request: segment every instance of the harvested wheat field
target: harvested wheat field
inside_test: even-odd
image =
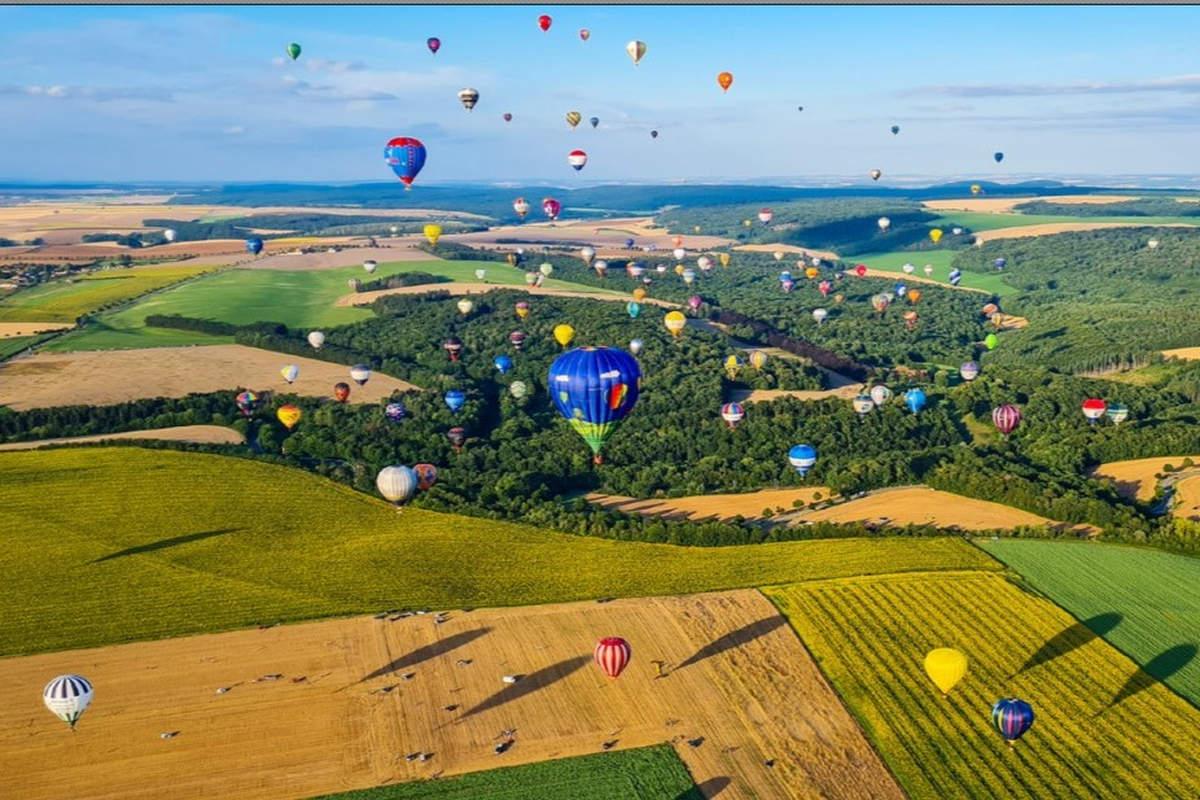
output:
[[[339,297],[334,305],[340,307],[368,305],[380,297],[399,294],[422,294],[432,292],[444,292],[454,296],[480,294],[500,290],[525,291],[532,295],[559,296],[611,301],[628,302],[630,298],[627,294],[613,292],[607,293],[599,289],[594,292],[564,290],[547,287],[533,287],[504,284],[448,282],[446,283],[424,284],[349,294]],[[647,297],[640,301],[644,305],[648,304],[666,308],[679,308],[678,304],[659,299]]]
[[[72,437],[58,438],[0,444],[0,451],[37,449],[51,445],[55,445],[124,440],[157,440],[212,444],[242,444],[245,440],[242,434],[230,428],[217,425],[189,425],[155,429]]]
[[[601,252],[616,250],[625,255],[633,255],[641,252],[640,248],[653,245],[667,254],[675,247],[673,235],[666,228],[655,227],[649,217],[561,221],[552,223],[540,222],[494,227],[485,231],[443,235],[441,240],[502,250],[512,250],[525,245],[514,242],[546,244],[574,242],[586,242]],[[682,248],[698,251],[728,246],[732,241],[722,237],[702,235],[682,235]],[[627,238],[634,238],[636,249],[626,249],[624,245]],[[514,240],[512,243],[498,244],[500,239]]]
[[[1167,358],[1174,358],[1186,361],[1195,360],[1200,360],[1200,347],[1187,347],[1161,351],[1163,356]]]
[[[799,514],[793,524],[810,521],[879,523],[889,527],[899,527],[911,524],[932,525],[941,528],[968,530],[1008,529],[1024,526],[1039,526],[1068,527],[1080,533],[1096,530],[1088,525],[1071,526],[1013,507],[920,486],[879,490],[865,497],[823,509]]]
[[[1100,464],[1089,473],[1089,477],[1096,479],[1106,479],[1112,482],[1119,493],[1128,499],[1147,503],[1154,495],[1158,480],[1157,475],[1164,473],[1164,469],[1168,464],[1178,468],[1186,458],[1191,458],[1193,462],[1200,463],[1200,455],[1185,456],[1180,455],[1127,460]]]
[[[365,260],[381,262],[439,261],[440,257],[418,249],[414,240],[393,240],[395,244],[387,243],[374,247],[368,246],[366,239],[354,239],[347,242],[350,246],[335,252],[300,253],[292,251],[272,252],[267,256],[243,262],[243,268],[288,271],[324,270],[350,266],[361,266]],[[372,277],[363,272],[363,280],[368,280]],[[322,239],[321,243],[334,241]]]
[[[1175,502],[1171,509],[1172,515],[1178,518],[1194,521],[1200,521],[1200,476],[1192,476],[1179,481],[1176,485]]]
[[[770,402],[782,397],[790,397],[805,401],[817,401],[830,398],[851,399],[864,392],[865,388],[864,384],[851,382],[831,389],[823,390],[732,389],[727,392],[726,401],[743,403]]]
[[[793,503],[798,500],[804,503],[814,502],[817,495],[825,499],[834,494],[828,487],[815,487],[769,490],[735,494],[718,494],[672,498],[642,499],[596,493],[589,493],[584,497],[588,502],[609,509],[649,516],[659,516],[669,519],[685,519],[694,520],[717,519],[724,520],[739,516],[749,519],[761,518],[764,508],[775,509],[781,507],[789,511],[794,510]]]
[[[0,774],[7,796],[29,799],[290,798],[597,752],[605,742],[618,749],[671,741],[698,783],[717,778],[729,779],[720,798],[902,798],[900,791],[775,606],[755,590],[700,595],[453,612],[439,625],[430,614],[391,621],[357,618],[9,659],[0,686]],[[44,710],[36,689],[51,676],[70,671],[87,675],[96,688],[96,698],[73,734]],[[619,679],[608,679],[591,660],[596,639],[617,633],[629,640],[634,657]],[[501,756],[492,751],[508,730],[515,743]],[[427,762],[404,760],[413,751],[433,754]],[[656,678],[655,661],[664,661],[664,677]]]
[[[61,353],[40,353],[0,364],[0,404],[16,410],[86,403],[97,407],[147,397],[180,397],[191,393],[216,391],[241,387],[319,397],[330,396],[335,383],[349,380],[348,366],[233,344]],[[416,389],[412,384],[375,372],[365,386],[352,386],[351,403],[377,402],[395,392]],[[287,364],[296,364],[301,370],[295,383],[288,385],[278,371]]]
[[[13,337],[33,335],[45,332],[74,328],[74,323],[19,322],[0,322],[0,339]]]
[[[987,198],[974,197],[961,199],[925,201],[921,204],[930,209],[940,211],[956,211],[1002,213],[1011,212],[1016,206],[1034,202],[1046,202],[1062,204],[1104,204],[1130,201],[1140,199],[1136,196],[1106,195],[1064,195],[1054,196]]]
[[[976,245],[995,240],[1052,235],[1070,232],[1079,232],[1117,228],[1161,227],[1166,228],[1192,228],[1197,226],[1182,223],[1162,224],[1139,222],[1061,222],[1001,228],[973,233]]]
[[[759,244],[739,245],[731,248],[735,251],[744,252],[767,253],[782,252],[788,254],[797,254],[811,257],[813,256],[827,260],[836,260],[840,257],[835,252],[783,244],[769,243],[767,244]]]

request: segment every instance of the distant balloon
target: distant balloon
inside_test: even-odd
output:
[[[577,171],[581,171],[586,164],[588,159],[587,155],[583,150],[576,149],[569,153],[567,158],[569,165]]]
[[[764,224],[769,224],[773,218],[773,209],[765,208],[758,212],[758,220]]]
[[[977,377],[980,371],[980,367],[978,363],[973,361],[967,361],[962,364],[959,369],[960,375],[965,381],[972,381]]]
[[[739,403],[727,403],[721,407],[721,418],[728,424],[731,429],[736,428],[737,424],[744,418],[745,414],[743,406]]]
[[[768,355],[763,351],[759,350],[755,350],[750,353],[749,362],[756,370],[760,370],[764,367],[768,360]]]
[[[397,506],[412,496],[418,485],[418,477],[412,469],[406,466],[386,466],[377,474],[376,481],[377,489],[382,497]]]
[[[579,30],[579,36],[583,41],[587,41],[590,37],[590,30],[585,28]]]
[[[398,423],[405,417],[407,410],[403,403],[398,401],[389,403],[385,406],[384,411],[385,418],[394,423]]]
[[[297,59],[301,53],[302,49],[299,44],[294,42],[287,44],[286,51],[288,55],[293,61]]]
[[[609,678],[614,678],[618,677],[631,659],[631,647],[622,637],[607,637],[600,640],[594,650],[593,656],[595,661]]]
[[[993,409],[992,416],[993,423],[1001,434],[1007,435],[1013,431],[1020,422],[1021,416],[1019,409],[1015,406],[1008,404],[1004,404]]]
[[[1001,257],[994,260],[994,265],[996,269],[1003,269],[1007,263],[1006,258]]]
[[[935,228],[929,231],[929,236],[933,243],[939,243],[943,235],[943,230]]]
[[[452,412],[456,412],[462,408],[465,403],[466,396],[462,391],[456,390],[451,390],[446,392],[443,399],[445,404]]]
[[[412,470],[417,479],[417,489],[421,491],[427,491],[435,484],[437,476],[437,470],[434,465],[426,463],[420,463],[413,466]]]
[[[687,303],[690,310],[694,312],[698,311],[701,306],[703,301],[699,296],[693,295],[688,298]]]
[[[910,262],[905,262],[902,266],[902,271],[906,274],[911,275],[915,270],[915,266]]]
[[[891,300],[891,296],[885,293],[879,293],[871,296],[871,303],[875,311],[882,315],[886,310],[890,304]]]
[[[892,125],[890,129],[894,136],[900,132],[900,127],[897,125]]]
[[[858,277],[865,277],[868,271],[868,267],[865,265],[860,263],[855,267],[854,271]]]
[[[568,124],[572,129],[576,127],[582,119],[581,114],[577,111],[570,111],[564,116]]]
[[[792,446],[788,453],[788,460],[792,467],[799,473],[802,478],[808,473],[815,464],[817,459],[817,452],[815,448],[809,445],[803,444]]]
[[[865,416],[875,409],[875,404],[869,395],[859,394],[853,398],[852,405],[856,413],[861,416]]]
[[[877,224],[881,231],[886,232],[890,226],[891,222],[888,217],[881,217],[877,220]]]
[[[1119,403],[1108,403],[1106,411],[1106,415],[1111,422],[1115,425],[1119,425],[1127,419],[1130,413],[1129,409],[1126,405]]]
[[[247,238],[245,242],[245,249],[250,253],[254,255],[261,253],[264,247],[264,243],[262,239],[257,237]]]
[[[337,382],[334,387],[334,397],[337,402],[341,403],[345,403],[349,398],[351,391],[349,384],[342,382]]]
[[[278,419],[289,431],[293,430],[300,420],[302,415],[302,410],[295,405],[287,404],[278,409],[276,415]]]
[[[967,657],[962,652],[952,648],[936,648],[926,655],[924,661],[924,668],[931,680],[945,696],[956,686],[966,674],[968,664]]]
[[[54,678],[46,684],[43,690],[43,701],[46,708],[56,717],[70,726],[73,731],[76,724],[93,699],[94,689],[90,681],[82,676],[74,674],[65,674]]]
[[[650,132],[651,138],[657,138],[659,134],[657,130],[651,130]]]
[[[641,287],[637,287],[631,293],[635,301],[640,302],[645,299],[647,295],[647,291]]]
[[[543,32],[547,32],[551,26],[552,20],[550,16],[544,14],[537,17],[537,23],[539,27]]]
[[[643,41],[633,40],[626,44],[626,51],[636,66],[646,53],[647,47]]]
[[[922,268],[924,273],[927,277],[932,276],[934,269],[933,264],[927,264]]]
[[[475,269],[474,274],[475,278],[480,281],[484,281],[486,274],[486,269]]]
[[[573,340],[575,336],[575,329],[571,326],[567,324],[558,324],[553,330],[553,335],[556,342],[565,349]]]
[[[868,174],[873,180],[877,181],[883,174],[881,170],[877,169],[871,169]]]
[[[168,228],[164,230],[163,235],[166,242],[170,243],[175,241],[177,237],[177,233],[175,229]],[[1155,246],[1157,245],[1157,241],[1152,240]]]
[[[411,185],[423,167],[426,159],[426,149],[420,141],[411,137],[397,137],[388,141],[384,150],[385,163],[389,166],[405,186],[406,190],[411,190]]]
[[[970,189],[972,195],[976,195],[980,194],[983,190],[981,185],[977,184],[971,184]]]
[[[294,383],[299,373],[299,367],[293,364],[289,364],[280,369],[280,373],[288,384]]]
[[[501,354],[497,356],[493,359],[493,363],[496,369],[502,374],[506,374],[513,368],[513,361],[509,356]]]
[[[431,53],[436,55],[441,46],[441,42],[439,38],[435,37],[429,37],[427,40],[427,46]]]
[[[916,388],[908,390],[903,397],[906,405],[913,414],[917,414],[923,409],[926,404],[926,396],[922,389]]]
[[[463,347],[461,340],[457,337],[452,336],[447,338],[443,342],[443,348],[447,353],[451,361],[457,361],[460,353]]]
[[[513,118],[513,114],[510,112],[505,112],[502,116],[505,122],[511,122]]]
[[[893,395],[890,389],[886,385],[878,384],[871,388],[869,393],[872,400],[877,406],[882,406],[887,403],[891,399]]]
[[[368,259],[363,262],[363,269],[369,274],[373,274],[376,270],[378,265],[375,260]]]
[[[1027,732],[1034,722],[1034,713],[1032,707],[1025,701],[1014,698],[1006,698],[998,701],[992,706],[992,724],[1010,744],[1016,741]]]
[[[598,276],[602,278],[605,276],[608,268],[608,262],[602,259],[598,259],[594,262],[593,267]]]
[[[519,319],[524,320],[530,312],[531,307],[529,302],[525,301],[520,301],[514,304],[514,308],[515,312]]]
[[[629,301],[626,306],[627,313],[632,318],[636,318],[640,314],[641,306],[637,301]]]
[[[719,260],[723,268],[724,267],[728,267],[731,261],[731,255],[727,252],[723,252],[719,254]]]
[[[686,285],[690,285],[695,282],[696,275],[696,271],[690,268],[686,268],[682,270],[681,275]]]
[[[355,364],[350,369],[350,377],[356,383],[361,386],[367,383],[371,376],[371,370],[366,364]]]
[[[308,343],[315,349],[319,350],[325,341],[325,334],[320,331],[313,331],[308,334],[307,339]]]
[[[1156,239],[1150,239],[1147,243],[1148,248],[1152,250],[1157,248],[1160,242]],[[167,232],[170,233],[170,231]]]
[[[827,309],[821,308],[817,308],[812,311],[812,316],[818,325],[822,324],[828,316],[828,312]]]
[[[951,233],[956,236],[963,234],[963,228],[959,227],[953,227]]]
[[[720,72],[717,77],[717,82],[723,91],[727,91],[733,82],[733,75],[728,72]]]
[[[678,338],[687,324],[686,318],[680,311],[669,311],[664,318],[664,325],[674,338]]]
[[[461,452],[462,447],[466,440],[466,430],[462,427],[456,426],[450,428],[445,435],[447,439],[455,449],[455,452]]]
[[[995,333],[989,333],[984,340],[985,347],[989,350],[993,350],[997,347],[999,339]]]
[[[948,276],[948,280],[952,286],[958,286],[962,277],[962,271],[956,268],[951,270]]]
[[[252,416],[260,404],[260,399],[258,395],[251,391],[244,391],[235,395],[235,402],[239,411],[243,416],[248,417]]]
[[[996,152],[993,157],[997,163],[1001,162],[1004,158],[1004,153],[1000,152]]]
[[[672,252],[674,257],[677,261],[682,261],[686,256],[686,250],[681,247],[675,247]]]
[[[527,384],[522,381],[518,380],[512,382],[509,386],[509,394],[515,399],[519,400],[524,398],[528,392]]]
[[[515,350],[520,351],[526,337],[524,333],[520,331],[513,331],[509,336],[509,341]]]
[[[530,209],[530,205],[522,196],[513,201],[513,205],[514,211],[518,214],[521,219],[524,219]]]
[[[1097,398],[1091,398],[1084,401],[1082,405],[1082,412],[1089,422],[1093,424],[1106,414],[1107,409],[1107,405],[1104,400]]]
[[[543,213],[552,221],[557,219],[561,211],[561,204],[558,200],[548,197],[543,199],[542,204]]]
[[[554,269],[553,265],[548,262],[543,262],[539,267],[539,271],[543,276],[548,277],[553,273]]]

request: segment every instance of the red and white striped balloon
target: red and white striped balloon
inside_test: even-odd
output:
[[[594,650],[594,659],[609,678],[617,678],[628,663],[631,657],[631,648],[627,641],[619,637],[605,637],[599,641]]]
[[[581,170],[586,165],[588,158],[584,151],[576,149],[572,151],[568,154],[568,163],[577,171]]]
[[[1002,434],[1006,435],[1012,432],[1017,426],[1021,417],[1019,409],[1012,405],[1007,404],[996,407],[991,414],[995,426]]]

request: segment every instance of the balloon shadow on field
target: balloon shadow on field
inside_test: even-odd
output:
[[[723,776],[718,776],[707,780],[700,784],[694,786],[676,796],[673,800],[710,800],[719,796],[721,792],[731,784],[730,778]]]
[[[492,628],[488,627],[460,632],[413,650],[366,675],[359,682],[367,681],[404,668],[410,667],[463,646],[491,632]]]
[[[88,563],[94,564],[122,557],[147,553],[169,548],[179,545],[202,540],[243,530],[243,528],[225,528],[199,532],[168,538],[131,547],[100,557]]]
[[[1047,641],[1034,653],[1029,658],[1013,676],[1050,662],[1056,658],[1071,652],[1112,631],[1123,619],[1123,615],[1115,611],[1097,615],[1085,620],[1076,622]]]
[[[1145,664],[1129,678],[1105,709],[1098,713],[1111,709],[1130,698],[1158,683],[1174,675],[1191,663],[1198,651],[1197,645],[1188,643],[1175,646],[1159,654]]]
[[[593,659],[589,654],[566,659],[519,678],[516,683],[510,685],[465,712],[460,719],[465,719],[474,715],[500,706],[547,687],[577,671]]]
[[[777,615],[754,622],[726,634],[703,647],[675,668],[680,669],[748,643],[753,640],[770,632],[784,625],[785,621],[783,617]]]

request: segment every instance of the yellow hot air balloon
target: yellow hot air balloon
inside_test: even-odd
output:
[[[556,341],[565,349],[573,340],[575,335],[575,331],[573,327],[567,324],[558,324],[553,331],[553,335]]]
[[[682,275],[685,269],[682,264],[677,264],[674,269],[675,275]]]
[[[773,256],[776,261],[781,261],[785,255],[783,251],[774,251]]]
[[[977,195],[982,192],[982,188],[979,184],[974,184],[970,186],[970,190],[973,195]]]
[[[815,267],[810,266],[805,269],[805,274],[807,278],[811,279],[815,279],[820,273],[819,269]]]
[[[965,676],[968,666],[968,659],[961,651],[951,648],[936,648],[928,653],[924,660],[924,668],[929,677],[944,695],[948,695],[955,685]]]
[[[509,265],[515,267],[519,261],[515,253],[510,253],[506,256],[506,260]]]
[[[633,290],[632,295],[635,301],[641,302],[647,295],[647,291],[643,287],[638,287]]]
[[[743,226],[748,228],[752,226],[752,221],[749,219],[744,219],[743,222]]]
[[[760,350],[754,350],[749,357],[750,364],[757,370],[761,370],[768,360],[768,357],[766,353]]]
[[[724,360],[724,368],[728,377],[732,380],[736,375],[741,365],[741,360],[739,356],[735,354],[731,354]]]
[[[931,240],[935,244],[939,242],[943,235],[943,230],[935,228],[930,230],[929,235]]]
[[[578,125],[582,118],[581,114],[576,111],[569,111],[565,117],[569,126],[573,129]]]
[[[908,290],[907,295],[907,299],[912,303],[917,303],[922,296],[921,290],[914,288]]]
[[[294,405],[289,404],[280,407],[277,411],[277,417],[282,424],[290,431],[297,425],[302,416],[302,412],[300,408]]]
[[[723,268],[724,267],[728,267],[731,261],[731,257],[729,253],[724,252],[719,255],[719,260]]]
[[[439,224],[426,224],[423,228],[423,232],[431,246],[436,246],[439,239],[442,233],[442,228]]]
[[[633,40],[626,45],[626,51],[633,61],[636,66],[641,59],[646,53],[647,47],[643,41]]]
[[[693,227],[694,232],[696,233],[700,233],[702,229],[701,230],[701,226],[697,225]]]
[[[685,315],[679,311],[669,311],[664,318],[664,325],[674,338],[678,338],[683,330],[686,326],[687,322]]]

